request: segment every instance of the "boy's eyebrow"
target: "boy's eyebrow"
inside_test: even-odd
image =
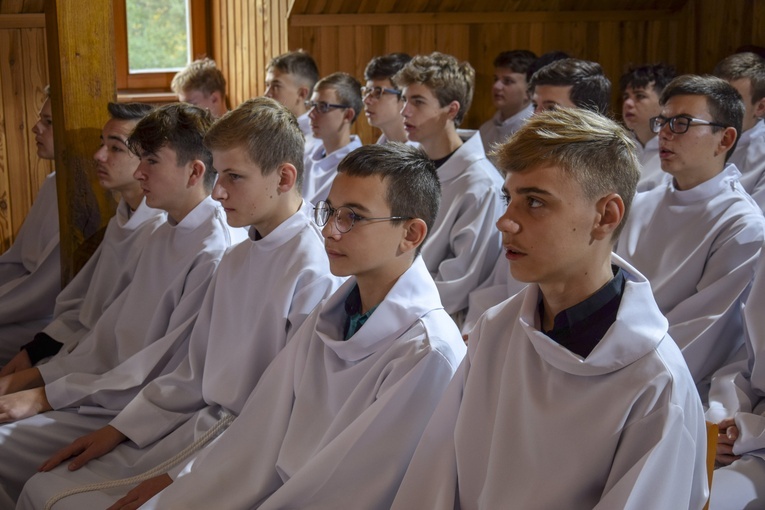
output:
[[[517,193],[522,195],[531,194],[535,194],[549,196],[553,194],[541,188],[533,187],[523,187],[521,188],[517,188]]]
[[[126,146],[127,146],[127,140],[120,137],[116,135],[109,135],[107,138],[110,140],[114,140],[119,142]]]

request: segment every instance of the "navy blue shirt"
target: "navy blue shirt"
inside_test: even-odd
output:
[[[584,358],[589,355],[615,321],[623,293],[626,280],[623,269],[612,265],[614,276],[611,280],[594,294],[582,302],[558,313],[555,318],[552,331],[542,331],[552,339],[572,352]],[[538,307],[541,323],[544,316],[542,297],[541,294]]]

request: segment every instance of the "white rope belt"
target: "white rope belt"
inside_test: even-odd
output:
[[[45,506],[45,510],[51,510],[53,506],[60,500],[73,495],[88,492],[107,490],[123,486],[136,485],[144,481],[166,472],[170,469],[184,460],[207,444],[226,429],[234,419],[234,415],[227,414],[217,421],[214,426],[198,439],[183,450],[171,458],[157,466],[141,474],[126,478],[95,483],[72,488],[61,492],[51,497],[47,502]]]

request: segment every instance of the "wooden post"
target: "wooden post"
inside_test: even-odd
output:
[[[68,283],[89,258],[100,242],[105,227],[115,210],[116,203],[109,193],[101,189],[96,178],[92,156],[98,146],[102,126],[108,118],[107,103],[116,99],[116,88],[112,0],[48,0],[45,5],[47,42],[56,153],[57,186],[61,234],[62,284]]]

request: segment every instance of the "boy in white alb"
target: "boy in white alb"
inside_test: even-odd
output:
[[[64,489],[91,482],[133,476],[161,464],[192,443],[225,414],[238,415],[264,370],[320,301],[335,290],[343,280],[331,275],[320,231],[313,220],[313,209],[299,197],[303,155],[303,138],[294,116],[284,107],[269,98],[253,98],[216,122],[204,139],[219,175],[213,195],[225,208],[230,226],[251,225],[251,240],[235,247],[223,257],[189,338],[189,356],[174,372],[150,382],[126,408],[107,426],[74,442],[42,466],[47,471],[71,455],[76,455],[68,469],[84,467],[71,474],[63,466],[51,473],[40,474],[31,482],[26,494],[42,505],[51,496]],[[101,493],[90,493],[64,500],[60,505],[82,508],[107,507],[120,497]],[[93,463],[88,461],[118,447],[115,451]],[[129,438],[132,443],[118,445]]]
[[[218,68],[214,60],[206,57],[192,62],[185,68],[174,76],[171,85],[172,90],[178,97],[179,101],[188,103],[209,111],[216,120],[228,111],[226,91],[226,82],[222,72]]]
[[[662,169],[672,177],[666,185],[638,195],[615,252],[633,265],[649,279],[659,308],[669,321],[670,334],[680,347],[699,390],[702,401],[706,402],[711,375],[737,353],[743,342],[741,308],[750,285],[765,236],[765,221],[761,210],[739,184],[740,173],[734,165],[725,163],[735,146],[744,111],[740,96],[732,86],[720,78],[683,75],[668,84],[661,97],[662,113],[653,120],[653,129],[658,133]]]
[[[305,104],[311,97],[316,83],[319,79],[319,70],[313,58],[303,50],[298,50],[279,55],[270,61],[266,69],[266,88],[264,95],[277,101],[289,109],[297,118],[301,130],[305,137],[304,153],[306,156],[312,153],[315,146],[319,142],[314,138],[308,113],[309,109]]]
[[[10,361],[18,352],[21,346],[32,340],[33,336],[51,321],[56,297],[61,289],[61,283],[58,210],[55,171],[45,179],[29,212],[12,246],[0,256],[0,366]],[[38,157],[45,160],[55,159],[50,93],[46,86],[46,97],[39,113],[39,119],[32,129],[35,136]]]
[[[43,460],[75,438],[103,426],[133,398],[147,382],[164,372],[172,370],[188,353],[183,341],[193,325],[212,276],[230,240],[222,209],[209,196],[215,178],[210,153],[201,143],[213,120],[209,112],[190,105],[176,103],[156,109],[139,121],[129,139],[129,146],[141,159],[135,175],[140,182],[149,206],[165,210],[169,218],[147,240],[130,284],[106,310],[91,330],[70,353],[63,350],[47,363],[0,378],[0,422],[20,421],[0,426],[0,506],[16,499],[23,485]]]
[[[393,82],[403,90],[404,104],[402,113],[409,140],[417,142],[436,166],[441,184],[443,204],[435,221],[428,241],[422,251],[423,260],[434,279],[446,311],[460,324],[468,303],[468,294],[488,278],[500,251],[499,235],[492,226],[501,213],[500,191],[501,179],[497,169],[487,160],[479,133],[463,143],[456,130],[469,108],[473,96],[475,72],[468,62],[460,62],[452,56],[436,52],[429,55],[416,56],[394,77]]]
[[[765,212],[765,121],[762,120],[765,115],[765,59],[753,53],[738,53],[725,58],[715,67],[714,74],[730,83],[741,95],[744,102],[745,111],[741,132],[735,149],[729,160],[742,173],[740,183]]]
[[[532,75],[529,88],[532,99],[532,107],[535,113],[561,107],[588,109],[606,115],[610,104],[611,83],[604,74],[600,65],[594,62],[567,58],[554,61],[540,69]],[[470,292],[468,299],[468,309],[462,329],[465,338],[482,314],[491,307],[514,295],[524,288],[526,284],[515,280],[511,275],[505,259],[499,256],[495,265],[491,277],[476,289]]]
[[[503,143],[516,131],[522,126],[525,120],[533,114],[527,80],[527,73],[531,65],[535,62],[537,57],[533,52],[526,50],[503,51],[493,61],[494,71],[492,93],[492,100],[496,111],[493,117],[481,125],[479,129],[485,152],[493,163],[492,156],[493,150],[499,145]]]
[[[326,508],[388,509],[423,428],[465,351],[457,329],[441,306],[437,290],[417,251],[438,211],[438,179],[429,161],[414,148],[395,143],[360,147],[343,160],[328,199],[316,206],[316,218],[322,228],[332,273],[353,277],[315,310],[266,371],[237,419],[170,485],[142,508],[206,509],[224,505],[227,509]],[[226,486],[225,503],[219,489]]]
[[[351,151],[361,146],[360,137],[351,134],[351,127],[362,110],[361,85],[357,80],[348,74],[338,72],[321,79],[316,85],[310,101],[306,102],[306,106],[310,108],[308,113],[313,134],[318,141],[311,152],[305,156],[305,173],[302,190],[303,197],[310,203],[314,204],[326,198],[337,171],[338,163]]]
[[[97,176],[102,187],[119,196],[119,202],[115,216],[110,220],[101,243],[88,262],[56,298],[53,321],[34,337],[0,372],[0,377],[28,368],[45,358],[55,355],[64,346],[70,350],[91,330],[102,314],[127,286],[132,279],[138,259],[148,237],[165,219],[164,211],[146,206],[140,183],[133,176],[140,159],[128,149],[127,139],[138,121],[153,108],[149,105],[138,103],[108,103],[110,119],[104,126],[101,136],[101,145],[94,155]]]
[[[524,291],[487,311],[470,334],[468,354],[430,420],[391,508],[397,510],[526,508],[700,510],[708,495],[705,464],[706,438],[702,407],[680,351],[667,333],[667,325],[653,299],[649,283],[640,273],[610,252],[629,207],[640,174],[631,136],[615,122],[585,109],[560,109],[533,116],[499,152],[499,165],[507,172],[504,189],[508,207],[498,224],[513,277],[530,284]]]
[[[765,504],[765,466],[763,434],[765,427],[765,380],[762,363],[765,352],[765,317],[762,312],[762,306],[765,301],[765,257],[760,257],[750,294],[744,307],[745,337],[747,358],[727,365],[716,372],[712,379],[709,395],[709,408],[706,414],[707,420],[719,424],[719,430],[716,454],[716,468],[713,476],[709,510],[738,510],[744,508],[762,508]]]
[[[382,133],[376,143],[385,143],[392,141],[404,143],[408,142],[403,120],[400,112],[402,105],[402,92],[392,83],[392,78],[412,57],[405,53],[392,53],[387,55],[375,57],[367,65],[364,72],[366,84],[361,90],[364,107],[365,115],[370,126],[380,129]]]
[[[641,165],[641,177],[637,188],[638,192],[648,190],[658,186],[667,178],[667,174],[662,171],[658,143],[658,137],[651,128],[650,119],[660,114],[661,110],[659,98],[664,88],[676,76],[674,67],[662,64],[636,66],[631,68],[620,77],[620,87],[622,95],[622,116],[624,124],[634,135],[638,143],[638,155]]]

